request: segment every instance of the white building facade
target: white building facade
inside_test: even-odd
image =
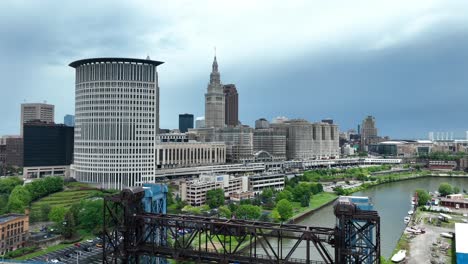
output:
[[[79,181],[99,185],[104,188],[121,189],[127,186],[134,186],[141,181],[141,177],[147,175],[153,175],[155,171],[155,144],[159,127],[159,92],[157,66],[163,63],[158,61],[138,59],[120,58],[96,58],[76,61],[70,64],[76,71],[75,126],[74,161],[71,170],[71,175]]]
[[[174,168],[209,165],[224,164],[226,161],[226,146],[224,143],[216,142],[185,142],[181,143],[173,142],[161,142],[156,145],[156,168]]]
[[[218,189],[223,189],[224,191],[225,197],[229,197],[231,194],[236,193],[240,194],[248,191],[249,185],[247,176],[238,177],[227,175],[228,174],[222,175],[209,174],[207,175],[201,175],[198,179],[181,183],[179,190],[180,197],[182,201],[186,201],[189,205],[198,206],[202,205],[206,203],[206,194],[209,190]]]

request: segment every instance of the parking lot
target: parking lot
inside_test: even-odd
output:
[[[30,259],[34,261],[40,261],[51,262],[54,260],[59,260],[55,263],[97,263],[102,263],[102,248],[96,247],[96,242],[82,242],[79,247],[75,245],[40,256]],[[84,249],[88,247],[88,251]]]

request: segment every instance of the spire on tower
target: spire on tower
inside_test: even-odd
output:
[[[210,83],[213,84],[221,84],[220,81],[220,74],[218,70],[218,64],[216,54],[216,47],[214,47],[214,60],[212,66],[212,71],[210,75]]]
[[[216,55],[216,47],[214,47],[214,59],[212,67],[212,71],[214,72],[218,72],[218,65]]]

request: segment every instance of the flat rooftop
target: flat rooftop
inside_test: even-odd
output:
[[[73,62],[68,65],[71,67],[76,68],[80,66],[85,64],[96,63],[107,63],[111,62],[120,63],[133,63],[144,64],[148,64],[156,66],[163,64],[165,62],[151,60],[149,59],[127,58],[108,57],[104,57],[102,58],[91,58],[79,60]]]
[[[21,214],[7,214],[9,215],[4,215],[0,216],[0,224],[2,224],[13,220],[19,217],[23,217],[25,215]]]

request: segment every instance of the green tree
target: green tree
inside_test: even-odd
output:
[[[43,179],[44,183],[47,187],[47,194],[56,193],[54,192],[62,191],[63,189],[64,182],[63,178],[58,176],[53,176],[55,177],[47,177]]]
[[[236,217],[239,219],[245,219],[254,220],[260,217],[261,213],[261,209],[259,206],[249,205],[241,205],[237,208],[236,213]]]
[[[73,237],[76,231],[76,226],[74,217],[73,213],[69,210],[70,211],[67,211],[64,217],[63,225],[62,230],[62,234],[66,239]]]
[[[460,192],[460,188],[458,186],[454,186],[453,189],[453,193],[455,194],[459,194]]]
[[[347,194],[345,189],[344,189],[340,186],[334,188],[334,192],[338,195],[345,195]]]
[[[48,216],[51,210],[51,206],[47,203],[44,203],[40,205],[40,210],[39,221],[46,221],[48,220]]]
[[[240,205],[235,204],[237,203],[231,202],[229,204],[228,202],[228,207],[232,213],[236,212],[236,211],[239,206]]]
[[[8,201],[9,195],[5,194],[0,194],[0,215],[7,213],[8,209]]]
[[[168,190],[166,197],[167,206],[169,206],[175,203],[174,196],[172,191],[172,187],[169,187]]]
[[[261,197],[262,201],[265,203],[269,202],[273,198],[274,192],[272,188],[266,188],[262,190]]]
[[[276,206],[276,210],[277,210],[280,216],[281,221],[285,221],[292,217],[293,213],[293,207],[291,203],[288,200],[284,199],[278,202]]]
[[[210,208],[216,208],[224,204],[225,197],[223,189],[212,189],[214,190],[209,190],[206,194],[206,204],[208,204]]]
[[[276,200],[277,202],[281,200],[285,199],[289,201],[292,201],[293,200],[293,196],[291,192],[287,190],[284,190],[276,194]]]
[[[301,198],[300,203],[302,208],[303,207],[308,207],[310,204],[310,196],[306,194]]]
[[[96,200],[85,200],[81,202],[81,207],[80,212],[78,216],[79,222],[80,227],[87,231],[97,233],[102,230],[103,220],[102,213],[103,215],[103,199],[98,199]]]
[[[39,179],[41,180],[36,180],[32,182],[25,185],[25,187],[29,192],[31,194],[31,198],[33,201],[39,198],[46,196],[48,193],[48,185],[47,187],[43,179]]]
[[[281,217],[276,209],[274,209],[273,211],[272,209],[271,216],[271,217],[274,221],[275,222],[280,222]]]
[[[31,195],[26,188],[22,187],[24,186],[17,185],[12,191],[9,197],[8,204],[8,210],[11,212],[20,213],[24,213],[24,211],[29,205],[31,201]]]
[[[65,214],[67,211],[64,207],[60,206],[54,206],[50,211],[48,216],[49,220],[54,222],[58,224],[61,224],[64,220]]]
[[[75,224],[78,225],[79,223],[79,216],[81,208],[81,203],[73,203],[69,209],[69,210],[72,215],[74,219]]]
[[[222,217],[226,217],[224,218],[230,219],[232,215],[232,213],[230,209],[229,210],[228,206],[220,206],[219,209],[219,215]]]
[[[431,197],[429,193],[426,190],[420,189],[415,190],[415,191],[418,197],[418,206],[421,206],[426,205],[427,202],[430,201]]]
[[[24,184],[23,183],[23,181],[18,177],[5,177],[7,178],[0,179],[0,194],[4,194],[9,195],[16,186]]]
[[[442,183],[439,185],[438,192],[442,195],[440,196],[445,196],[451,194],[452,194],[453,190],[451,185],[448,183]]]
[[[309,184],[310,188],[312,194],[317,194],[321,192],[323,192],[323,185],[319,183],[311,183]]]
[[[293,189],[292,193],[295,201],[300,202],[304,199],[304,196],[308,196],[310,200],[311,195],[311,191],[308,183],[300,183]]]
[[[271,218],[270,213],[262,213],[258,219],[258,221],[265,222],[271,222],[272,219]]]

